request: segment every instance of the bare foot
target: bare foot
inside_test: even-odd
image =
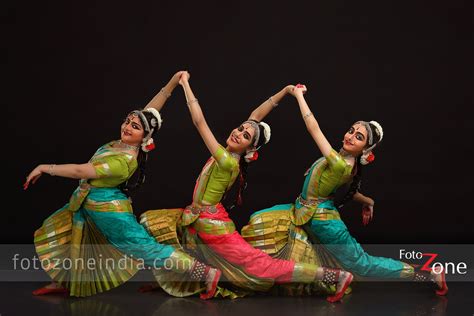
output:
[[[336,288],[336,292],[335,295],[327,297],[327,301],[333,303],[341,300],[344,295],[345,292],[351,283],[353,279],[353,275],[349,272],[341,270]]]
[[[353,275],[349,272],[345,271],[341,271],[340,273],[339,280],[336,287],[337,288],[337,292],[341,292],[343,289],[345,292],[345,285],[349,278],[352,283]],[[346,287],[347,289],[347,286]]]
[[[43,295],[57,293],[67,293],[70,291],[69,290],[61,286],[57,283],[55,282],[53,282],[43,287],[33,291],[32,294],[36,296],[37,295]]]
[[[439,289],[436,292],[437,295],[441,295],[442,296],[446,295],[448,291],[448,287],[446,283],[445,277],[445,273],[442,269],[442,268],[437,267],[434,269],[432,269],[431,274],[433,280],[437,285]]]
[[[216,274],[216,269],[210,269],[210,270],[206,278],[205,285],[206,283],[206,292],[210,292],[212,289],[213,285],[213,281]]]
[[[215,293],[217,288],[217,284],[220,278],[222,272],[219,270],[215,268],[211,268],[207,274],[205,283],[206,285],[206,293],[201,293],[200,298],[203,299],[209,299],[213,297]]]

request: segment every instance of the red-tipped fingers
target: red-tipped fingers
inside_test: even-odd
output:
[[[305,86],[305,85],[299,83],[294,87],[297,88],[302,89],[302,93],[305,94],[307,90]]]
[[[27,190],[29,185],[30,181],[26,181],[23,185],[23,189],[26,190]]]

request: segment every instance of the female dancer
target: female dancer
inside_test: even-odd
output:
[[[275,243],[275,231],[281,232],[285,229],[293,230],[298,229],[299,234],[289,233],[289,244],[293,243],[293,239],[300,239],[304,244],[308,245],[306,237],[312,237],[315,243],[321,243],[335,260],[337,265],[362,277],[397,278],[404,278],[419,281],[433,280],[439,285],[438,295],[445,295],[448,291],[443,273],[436,271],[429,273],[415,272],[413,267],[403,262],[387,258],[370,256],[362,248],[350,234],[341,219],[338,211],[333,202],[335,191],[342,185],[352,181],[349,191],[343,202],[352,199],[363,204],[363,221],[365,225],[372,219],[374,200],[359,193],[362,166],[374,160],[373,150],[383,138],[383,131],[381,125],[374,121],[359,121],[353,124],[343,138],[343,147],[339,153],[333,149],[322,132],[313,114],[310,110],[303,95],[306,90],[305,85],[297,85],[292,94],[296,97],[306,126],[324,157],[316,161],[305,174],[305,179],[302,192],[293,204],[277,205],[271,208],[254,213],[251,217],[249,225],[243,228],[242,233],[246,240],[258,248],[264,243],[267,247]],[[290,219],[291,223],[286,228],[270,229],[279,218]],[[273,252],[277,257],[292,258],[298,257],[297,251],[293,250],[279,253]],[[262,233],[261,226],[268,228],[271,233]],[[305,246],[301,246],[300,252],[308,251]],[[313,252],[312,257],[320,255]],[[302,230],[308,234],[303,234]]]
[[[121,126],[121,139],[107,143],[98,149],[87,164],[40,164],[28,176],[24,187],[25,191],[30,183],[35,183],[43,173],[80,180],[79,187],[75,190],[67,204],[45,220],[42,227],[35,232],[35,246],[43,267],[53,280],[52,284],[34,291],[33,295],[41,295],[51,293],[68,293],[72,296],[88,296],[105,291],[118,286],[126,281],[145,265],[155,268],[168,267],[177,273],[186,274],[191,280],[207,282],[208,295],[213,295],[221,272],[199,262],[185,253],[169,245],[160,244],[136,221],[127,193],[145,182],[145,168],[148,152],[154,148],[154,136],[161,126],[162,121],[159,112],[177,84],[181,73],[177,72],[170,81],[149,103],[144,110],[136,110],[129,113]],[[128,181],[138,167],[138,175],[136,183],[132,184]]]
[[[227,280],[239,288],[234,293],[229,290],[219,289],[219,295],[235,297],[241,295],[246,291],[266,291],[275,283],[288,283],[292,282],[313,283],[318,280],[337,285],[336,293],[327,299],[332,302],[340,300],[352,280],[352,274],[338,269],[331,269],[309,264],[299,264],[292,261],[273,259],[265,253],[250,246],[239,234],[221,202],[224,196],[238,177],[240,183],[237,200],[241,202],[241,195],[245,185],[246,169],[249,162],[258,158],[257,150],[270,139],[270,127],[261,121],[293,87],[288,86],[270,98],[253,111],[248,120],[232,131],[226,142],[226,149],[218,143],[206,122],[198,102],[194,95],[188,82],[189,74],[184,72],[179,82],[183,88],[192,119],[212,156],[206,163],[197,180],[193,195],[193,202],[183,210],[179,209],[148,211],[142,215],[141,222],[159,240],[179,244],[176,223],[181,231],[180,237],[183,245],[189,251],[194,251],[206,261],[220,269]],[[159,270],[156,274],[159,285],[169,293],[176,296],[186,296],[200,289],[188,285],[187,282],[178,282],[176,275],[165,275]]]

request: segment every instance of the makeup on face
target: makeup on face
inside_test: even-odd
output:
[[[121,127],[121,137],[122,141],[131,145],[137,145],[142,141],[144,132],[139,117],[134,115],[131,115],[126,118]]]
[[[246,123],[241,125],[237,128],[233,130],[227,140],[227,144],[230,150],[236,152],[241,152],[245,151],[252,141],[255,133],[251,124]]]
[[[366,133],[365,129],[362,125],[358,124],[353,126],[349,129],[348,134],[353,135],[355,135],[356,139],[360,141],[364,141],[366,139],[365,134],[364,134],[360,131],[361,129]]]
[[[136,116],[130,116],[126,118],[123,124],[125,124],[124,129],[127,125],[131,124],[132,128],[136,130],[143,130],[142,126],[138,117]]]
[[[250,134],[248,130],[251,129],[251,125],[249,124],[245,124],[248,126],[246,127],[243,125],[239,126],[237,129],[238,131],[243,133],[243,136],[245,139],[250,141],[252,139],[252,135]]]
[[[367,132],[364,126],[360,124],[354,124],[348,131],[344,136],[343,143],[343,147],[347,152],[358,155],[364,148],[366,144],[367,140]]]

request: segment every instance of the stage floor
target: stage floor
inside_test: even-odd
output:
[[[216,299],[209,301],[202,301],[198,298],[173,298],[160,290],[146,293],[138,293],[137,289],[144,283],[138,282],[130,282],[108,292],[88,298],[72,298],[62,295],[53,295],[37,297],[31,295],[31,291],[45,284],[21,282],[2,282],[0,286],[0,316],[21,315],[115,315],[204,315],[208,316],[219,315],[231,316],[265,315],[385,315],[474,315],[474,283],[449,283],[450,291],[447,297],[437,297],[431,289],[430,284],[364,282],[355,285],[353,293],[345,297],[342,303],[330,304],[321,297],[291,297],[257,296],[233,300],[223,299]]]

